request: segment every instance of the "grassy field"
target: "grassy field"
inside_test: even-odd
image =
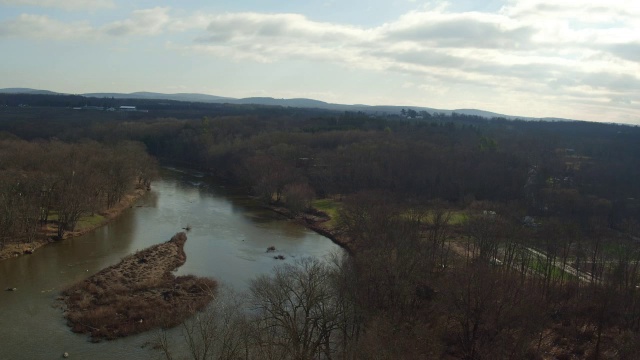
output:
[[[463,210],[449,210],[451,216],[449,220],[449,225],[459,225],[465,222],[467,218],[467,212]],[[420,220],[424,223],[428,222],[432,213],[429,209],[423,215]],[[408,217],[411,211],[407,211],[405,215]]]
[[[451,217],[449,223],[451,225],[459,225],[465,222],[467,218],[467,214],[465,211],[461,210],[452,210],[451,213]]]
[[[568,279],[574,278],[574,276],[566,272],[563,272],[562,269],[550,264],[546,264],[548,263],[542,259],[533,256],[529,262],[529,267],[535,271],[540,275],[546,274],[549,265],[551,268],[551,278],[555,280],[559,280],[563,278]]]
[[[332,219],[324,224],[329,228],[333,228],[337,225],[337,221],[339,216],[339,211],[341,207],[341,202],[335,199],[329,198],[319,199],[313,201],[312,206],[316,209],[327,213]],[[465,222],[468,215],[465,210],[450,210],[451,215],[449,225],[459,225]],[[427,211],[421,220],[424,221],[428,221],[428,217],[431,215],[429,211]]]
[[[88,229],[92,229],[97,227],[103,224],[106,220],[105,216],[98,214],[92,214],[94,215],[89,215],[81,217],[78,221],[74,230],[75,231],[82,231]],[[58,215],[56,211],[51,211],[47,219],[50,223],[58,221]]]

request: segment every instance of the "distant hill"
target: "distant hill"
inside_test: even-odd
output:
[[[316,108],[329,108],[332,104],[317,100],[303,98],[283,99],[277,99],[269,97],[251,97],[249,98],[235,99],[232,103],[245,104],[272,105],[275,106],[297,107]]]
[[[466,115],[472,115],[479,116],[487,118],[502,118],[511,119],[532,120],[537,120],[537,118],[517,116],[507,115],[476,109],[457,109],[452,111],[453,112]]]
[[[460,114],[490,118],[497,118],[550,121],[576,121],[567,119],[551,118],[535,118],[507,115],[476,109],[464,109],[448,110],[425,107],[385,105],[367,105],[357,104],[353,105],[329,103],[317,100],[305,98],[279,99],[268,97],[235,98],[196,93],[180,93],[168,94],[152,92],[136,92],[132,93],[90,93],[80,94],[80,96],[98,98],[154,100],[167,100],[189,102],[212,103],[247,104],[290,107],[325,109],[327,110],[363,112],[370,114],[379,114],[400,115],[402,109],[412,109],[419,112],[425,111],[431,114],[438,113],[449,115],[454,112]],[[0,93],[25,94],[64,95],[65,94],[44,90],[25,88],[6,88],[0,89]]]
[[[144,99],[148,100],[152,99],[165,100],[185,101],[196,102],[224,102],[227,100],[236,100],[231,98],[217,96],[204,94],[190,93],[181,93],[169,94],[150,92],[136,92],[132,93],[86,93],[80,95],[87,97],[105,98],[128,99]]]
[[[535,120],[547,121],[552,122],[571,122],[580,121],[582,120],[567,119],[563,118],[551,117],[545,117],[543,118],[536,118]]]
[[[27,88],[3,88],[5,89],[0,89],[0,93],[11,94],[27,94],[48,95],[60,95],[61,93],[54,92],[46,90],[42,90]]]

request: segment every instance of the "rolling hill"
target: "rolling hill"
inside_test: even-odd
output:
[[[418,111],[425,111],[431,114],[438,113],[449,115],[454,112],[461,114],[492,118],[496,117],[510,119],[534,120],[557,121],[557,118],[534,118],[501,114],[477,109],[459,109],[451,110],[411,106],[379,105],[367,105],[357,104],[353,105],[329,103],[313,99],[302,98],[282,99],[267,97],[234,98],[196,93],[179,93],[169,94],[153,92],[111,93],[93,93],[77,94],[84,97],[99,98],[162,100],[168,100],[190,102],[213,103],[246,104],[306,108],[314,108],[341,111],[360,111],[372,114],[400,114],[402,109],[412,109]],[[29,94],[62,95],[66,94],[51,91],[27,88],[0,88],[0,93],[9,94]]]

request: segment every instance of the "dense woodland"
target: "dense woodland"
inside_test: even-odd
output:
[[[141,144],[159,161],[203,170],[228,183],[243,187],[264,201],[286,206],[294,213],[307,211],[314,198],[330,198],[340,203],[335,233],[347,239],[354,256],[333,259],[330,265],[318,260],[303,260],[255,280],[248,296],[219,295],[218,305],[184,325],[187,346],[193,359],[431,359],[634,359],[640,351],[640,216],[640,127],[582,122],[513,121],[460,115],[424,114],[421,120],[399,115],[373,116],[362,113],[335,113],[327,111],[230,105],[219,105],[190,111],[175,109],[124,114],[56,108],[7,106],[0,109],[2,183],[9,188],[28,178],[52,181],[29,185],[40,190],[44,185],[74,183],[74,173],[103,182],[123,162],[144,158]],[[77,196],[106,202],[118,192],[106,185],[90,187],[101,190]],[[146,179],[144,164],[132,162],[130,174]],[[164,337],[160,343],[169,359],[176,351]],[[77,197],[60,184],[57,200]],[[37,191],[31,210],[43,210],[41,193]],[[96,154],[89,157],[74,157],[78,152]],[[27,177],[28,172],[38,172],[41,176]]]
[[[0,140],[0,249],[10,242],[19,242],[30,243],[39,237],[48,236],[45,230],[48,224],[53,223],[56,229],[56,239],[62,239],[67,231],[73,231],[81,217],[91,215],[113,206],[135,186],[146,187],[155,171],[154,162],[146,153],[143,145],[134,142],[120,143],[114,146],[105,146],[93,141],[86,141],[70,144],[57,141],[26,141],[25,140]]]

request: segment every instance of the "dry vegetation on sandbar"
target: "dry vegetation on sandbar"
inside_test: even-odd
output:
[[[139,333],[158,327],[171,327],[179,324],[195,312],[204,308],[213,298],[217,285],[213,279],[195,277],[190,275],[176,277],[171,272],[186,262],[186,257],[183,248],[188,236],[182,232],[174,236],[167,242],[153,246],[126,257],[119,263],[109,267],[65,290],[62,295],[66,308],[65,316],[74,332],[90,334],[94,340],[105,339],[113,339]]]

